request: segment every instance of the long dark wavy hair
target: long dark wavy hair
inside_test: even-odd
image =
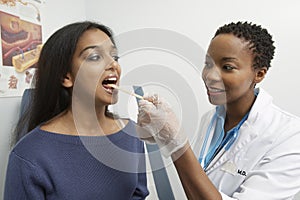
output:
[[[70,89],[63,87],[62,82],[68,72],[72,72],[72,60],[78,41],[84,32],[90,29],[99,29],[109,36],[113,44],[115,45],[115,43],[111,29],[104,25],[89,21],[83,21],[70,24],[63,27],[58,30],[53,34],[50,37],[43,46],[37,65],[37,70],[35,74],[34,85],[35,88],[30,97],[31,102],[22,115],[21,115],[14,131],[15,139],[11,142],[14,144],[22,137],[41,123],[49,120],[68,108],[71,103],[71,93]],[[107,108],[106,106],[106,111],[107,115],[110,115]]]

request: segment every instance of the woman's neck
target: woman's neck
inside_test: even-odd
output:
[[[42,130],[63,134],[70,135],[93,136],[98,136],[110,134],[115,132],[121,129],[120,127],[113,118],[109,117],[105,114],[106,110],[105,106],[102,108],[98,108],[93,110],[81,109],[78,107],[74,108],[70,108],[63,112],[57,116],[50,120],[41,127]]]

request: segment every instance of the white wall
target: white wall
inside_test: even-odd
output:
[[[44,41],[55,31],[65,25],[72,22],[81,21],[86,19],[86,8],[85,10],[86,1],[84,0],[66,0],[62,1],[56,0],[44,0],[45,2],[43,9],[42,24],[43,22],[43,36]]]
[[[77,1],[67,0],[63,1],[57,0],[46,0],[41,14],[43,37],[44,41],[57,29],[64,25],[71,22],[85,19],[85,0],[75,0]],[[0,98],[0,108],[1,112],[0,117],[0,173],[0,199],[2,199],[5,176],[8,155],[10,148],[10,144],[11,134],[12,130],[15,125],[18,118],[19,113],[19,109],[21,98],[19,97],[12,98]]]
[[[100,21],[112,28],[116,34],[121,34],[125,32],[141,28],[147,28],[152,27],[172,30],[185,35],[195,41],[205,49],[217,27],[229,22],[238,20],[255,22],[267,28],[274,38],[276,48],[275,57],[272,63],[272,67],[262,85],[266,90],[274,96],[274,101],[281,107],[292,113],[300,116],[300,108],[298,104],[300,80],[299,77],[300,67],[297,61],[298,56],[298,49],[300,42],[300,17],[299,12],[300,6],[300,2],[296,0],[279,1],[265,0],[242,1],[238,0],[224,1],[210,0],[212,1],[194,0],[188,0],[184,1],[178,0],[154,0],[150,1],[142,0],[132,0],[128,1],[116,0],[87,0],[87,18]],[[126,70],[124,66],[122,70]]]

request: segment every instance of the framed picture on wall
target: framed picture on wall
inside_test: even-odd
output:
[[[38,0],[0,0],[0,23],[1,27],[0,64],[0,97],[22,96],[24,90],[32,87],[32,82],[35,72],[36,66],[42,46],[42,29],[40,7],[41,9],[42,2]]]

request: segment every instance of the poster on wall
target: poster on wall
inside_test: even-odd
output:
[[[0,60],[0,97],[5,97],[22,96],[25,89],[32,87],[32,83],[36,68],[37,63],[42,46],[42,34],[41,15],[40,11],[43,2],[39,0],[0,0],[0,23],[1,27]]]

